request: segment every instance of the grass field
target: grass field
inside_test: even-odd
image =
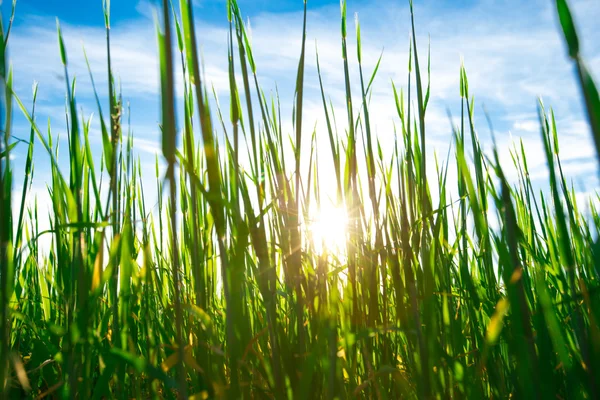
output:
[[[449,398],[588,399],[600,397],[600,217],[597,197],[582,205],[562,168],[554,113],[539,103],[539,127],[549,171],[546,191],[535,190],[529,175],[526,149],[517,142],[511,153],[514,165],[501,165],[497,151],[485,154],[475,131],[474,102],[464,67],[459,75],[461,106],[450,155],[442,161],[427,157],[425,117],[430,96],[428,60],[418,53],[413,16],[407,81],[390,87],[396,98],[397,116],[395,148],[385,153],[371,127],[369,104],[371,84],[377,71],[362,71],[360,27],[348,28],[345,2],[341,2],[341,38],[348,120],[340,132],[321,79],[324,123],[315,135],[329,136],[329,148],[301,147],[306,38],[306,5],[293,108],[294,132],[282,131],[279,100],[263,96],[242,13],[234,0],[228,0],[230,103],[218,109],[203,74],[191,0],[182,0],[176,7],[163,0],[157,30],[160,64],[162,154],[156,168],[156,188],[142,186],[142,167],[133,150],[134,139],[122,129],[123,100],[110,70],[110,2],[104,3],[110,102],[97,104],[103,142],[101,160],[89,140],[90,124],[80,116],[59,25],[58,36],[66,83],[68,138],[60,151],[69,153],[70,165],[58,163],[58,140],[51,128],[36,124],[34,104],[23,104],[12,88],[12,73],[7,58],[10,23],[2,28],[0,70],[2,88],[0,190],[0,398],[211,398],[243,399]],[[579,43],[566,0],[556,0],[556,8],[586,104],[591,132],[600,158],[600,96],[579,54]],[[33,177],[35,148],[44,147],[53,178],[46,183],[53,213],[44,215],[28,194]],[[11,112],[23,113],[32,125],[29,140],[17,142],[11,135]],[[26,162],[11,162],[10,152],[16,146],[29,146]],[[14,170],[25,170],[22,194],[12,190]],[[176,75],[184,81],[183,105],[175,106]],[[334,182],[335,203],[324,200],[324,182]],[[351,86],[349,63],[359,66],[360,85]],[[144,199],[152,192],[160,194],[157,209]],[[516,168],[518,180],[508,182],[504,170]],[[357,42],[358,54],[347,54],[347,40]],[[50,230],[40,231],[39,221],[50,218]],[[181,58],[182,70],[176,70],[175,56]],[[437,175],[424,173],[435,163]],[[335,167],[323,170],[321,158]],[[455,179],[447,174],[451,167],[458,171]]]

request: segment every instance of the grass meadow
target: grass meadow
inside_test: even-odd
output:
[[[526,149],[517,142],[511,151],[513,165],[501,165],[497,149],[484,153],[477,131],[493,136],[493,126],[475,127],[476,108],[465,68],[460,68],[456,95],[461,97],[457,126],[450,126],[452,149],[443,161],[428,157],[426,113],[430,96],[429,55],[417,52],[418,15],[412,13],[409,63],[404,65],[406,82],[391,83],[397,114],[394,148],[384,152],[370,120],[371,85],[378,72],[362,69],[360,25],[347,23],[345,0],[340,5],[340,75],[344,73],[347,121],[338,121],[321,78],[323,122],[312,136],[328,137],[328,148],[302,147],[305,68],[306,40],[306,3],[293,106],[293,131],[283,131],[279,99],[266,96],[261,89],[245,19],[235,0],[228,0],[222,16],[228,19],[229,103],[218,106],[203,71],[191,0],[159,1],[156,33],[160,66],[161,143],[154,187],[143,187],[142,176],[155,172],[142,169],[134,150],[135,138],[127,133],[118,79],[112,75],[110,52],[110,1],[103,2],[109,84],[106,104],[96,94],[103,146],[90,146],[90,124],[80,113],[59,24],[56,35],[64,71],[68,137],[59,151],[68,152],[70,164],[59,163],[57,133],[34,118],[36,103],[24,105],[14,88],[8,54],[12,18],[4,18],[0,40],[1,124],[0,181],[0,398],[281,399],[444,399],[449,398],[600,399],[600,216],[597,196],[584,204],[563,172],[554,112],[539,103],[539,130],[548,166],[547,190],[534,189],[529,175]],[[579,40],[566,0],[556,0],[556,10],[586,107],[590,130],[600,158],[600,97],[579,53]],[[47,186],[52,213],[44,214],[29,193],[36,163],[52,170]],[[11,135],[11,114],[22,113],[30,123],[30,137],[17,140]],[[14,163],[9,155],[16,145],[28,148],[27,158]],[[333,182],[334,205],[325,203],[323,182]],[[183,100],[175,104],[175,81],[183,80]],[[349,64],[359,66],[360,84],[349,79]],[[149,193],[159,193],[157,208],[145,200]],[[517,180],[507,180],[506,168],[517,170]],[[44,149],[45,161],[34,157],[34,149]],[[40,231],[39,221],[48,219],[51,228]],[[348,42],[356,43],[357,53],[348,53]],[[24,182],[14,182],[17,169]],[[320,158],[334,168],[322,168]],[[434,164],[437,174],[425,173]]]

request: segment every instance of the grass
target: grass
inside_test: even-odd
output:
[[[279,98],[267,99],[261,89],[243,17],[235,0],[227,1],[230,88],[229,121],[213,103],[201,68],[191,0],[181,0],[176,12],[167,0],[156,23],[160,62],[162,155],[167,173],[156,167],[157,211],[145,201],[141,164],[133,152],[134,139],[121,128],[123,105],[112,74],[110,54],[110,1],[103,2],[108,56],[108,106],[96,96],[103,146],[99,170],[89,140],[89,122],[78,116],[74,82],[68,76],[68,59],[58,24],[57,32],[66,81],[69,165],[58,165],[58,142],[50,127],[45,134],[35,120],[35,103],[25,106],[13,90],[6,53],[11,24],[1,30],[0,79],[2,90],[0,188],[0,398],[336,398],[598,398],[600,377],[600,216],[596,199],[581,205],[562,170],[554,113],[539,103],[540,130],[549,169],[548,194],[535,192],[529,175],[525,148],[516,144],[511,153],[519,179],[509,184],[495,148],[492,155],[484,154],[474,124],[474,105],[465,68],[460,68],[461,123],[453,129],[454,151],[441,163],[426,158],[426,112],[430,96],[429,73],[421,70],[411,1],[412,32],[406,91],[392,84],[399,119],[392,155],[385,156],[371,128],[369,101],[379,62],[370,76],[363,71],[360,26],[356,20],[357,60],[347,53],[346,1],[341,5],[341,37],[348,119],[347,130],[340,134],[318,70],[337,201],[348,217],[343,251],[316,244],[308,224],[313,210],[324,208],[321,185],[328,172],[319,168],[320,150],[302,148],[306,25],[306,1],[293,108],[294,136],[282,132]],[[566,0],[556,0],[557,12],[576,67],[600,160],[599,94],[580,56],[576,31]],[[42,145],[47,153],[52,179],[47,183],[52,209],[49,231],[40,232],[37,201],[26,201],[34,172],[33,147]],[[29,140],[13,141],[10,129],[13,102],[32,125]],[[16,145],[29,147],[25,165],[11,164],[10,151]],[[23,191],[17,199],[12,191],[13,168],[24,168]],[[183,76],[183,104],[175,105],[175,73]],[[348,65],[357,61],[361,86],[352,88]],[[448,179],[449,163],[456,163],[457,180]],[[49,249],[40,248],[41,235],[52,237]],[[437,174],[426,176],[427,163],[436,162]],[[174,57],[182,57],[182,71],[175,71]],[[233,77],[241,72],[243,87]],[[299,154],[310,151],[308,161]]]

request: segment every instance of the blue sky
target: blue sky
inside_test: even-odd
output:
[[[579,92],[554,13],[553,0],[504,1],[482,0],[447,1],[439,0],[414,0],[421,62],[425,64],[428,37],[431,41],[432,95],[427,115],[429,152],[445,156],[452,140],[446,110],[459,114],[459,65],[463,57],[468,73],[471,93],[475,95],[478,134],[489,149],[489,133],[483,116],[482,105],[489,111],[496,130],[503,160],[510,164],[509,147],[514,140],[524,140],[533,177],[541,183],[547,177],[536,112],[536,98],[541,95],[545,104],[555,108],[565,170],[582,194],[597,188],[597,167]],[[85,115],[97,114],[82,49],[85,45],[100,96],[106,100],[106,55],[101,0],[21,0],[18,5],[10,47],[16,90],[25,104],[31,104],[31,83],[39,82],[38,122],[45,127],[47,118],[51,121],[53,134],[66,138],[64,116],[64,87],[56,37],[55,19],[59,17],[67,47],[71,77],[76,76],[78,103]],[[114,71],[121,79],[124,100],[130,104],[135,147],[152,183],[154,159],[158,146],[158,71],[152,9],[154,2],[145,0],[113,1],[111,9],[112,25],[112,51]],[[353,14],[358,13],[361,22],[365,75],[370,73],[383,49],[383,60],[374,85],[371,109],[374,128],[383,145],[393,141],[393,123],[398,121],[391,92],[391,79],[400,87],[406,87],[409,26],[408,1],[380,1],[348,0],[349,27],[353,26]],[[281,95],[284,130],[291,135],[291,109],[302,28],[302,1],[239,0],[240,7],[251,23],[253,48],[261,83],[268,96],[277,86]],[[309,1],[305,110],[304,125],[308,134],[316,126],[322,148],[328,148],[315,64],[315,42],[318,46],[326,92],[335,107],[339,131],[344,128],[345,115],[343,75],[339,31],[339,1]],[[228,104],[225,0],[197,0],[195,13],[207,79],[215,88],[221,104]],[[599,5],[597,0],[571,0],[582,41],[584,55],[593,74],[600,77]],[[47,158],[38,145],[33,193],[43,197],[49,175]],[[358,86],[353,29],[349,29],[350,61],[356,96]],[[30,131],[24,119],[15,111],[14,135],[25,139]],[[23,168],[26,149],[17,147],[13,164],[17,171]],[[97,117],[92,126],[92,143],[101,148]],[[5,17],[9,1],[5,0],[2,7]],[[62,159],[67,155],[63,144]]]

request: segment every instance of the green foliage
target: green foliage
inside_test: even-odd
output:
[[[346,1],[341,1],[341,47],[348,120],[345,133],[338,132],[317,59],[317,70],[330,150],[320,154],[314,129],[308,159],[300,158],[302,140],[307,17],[306,2],[294,97],[290,154],[281,121],[279,96],[268,100],[261,88],[246,26],[236,0],[227,0],[230,113],[226,122],[216,100],[212,103],[202,72],[191,0],[179,0],[180,20],[172,4],[164,0],[157,28],[160,64],[162,155],[167,166],[164,176],[156,159],[157,207],[146,202],[142,165],[133,152],[133,138],[121,131],[122,102],[112,74],[110,52],[110,0],[102,1],[106,32],[109,110],[105,115],[92,77],[102,135],[101,168],[97,168],[89,138],[90,121],[77,116],[74,81],[69,80],[67,55],[58,24],[58,42],[65,73],[70,165],[58,165],[56,135],[42,132],[35,118],[36,93],[30,110],[13,91],[6,53],[10,28],[1,31],[0,82],[2,94],[0,175],[0,398],[215,398],[338,399],[355,398],[598,398],[600,377],[600,261],[598,196],[581,205],[562,171],[555,117],[540,104],[540,129],[549,171],[549,195],[534,193],[523,144],[511,152],[518,180],[509,183],[495,147],[491,158],[484,153],[475,129],[474,103],[464,65],[460,67],[461,126],[454,127],[453,150],[442,164],[428,158],[425,135],[431,64],[428,53],[426,88],[422,82],[412,1],[407,88],[391,84],[399,120],[390,155],[372,130],[370,100],[381,57],[372,71],[365,71],[358,17],[356,27],[360,106],[355,116],[347,46]],[[348,214],[347,232],[342,250],[318,246],[309,223],[316,210],[325,209],[323,181],[335,178],[336,206]],[[578,40],[567,2],[557,0],[558,14],[579,73],[594,135],[598,139],[598,93],[578,53]],[[34,174],[34,145],[40,143],[50,161],[51,180],[47,183],[52,210],[49,230],[40,232],[37,200],[26,201]],[[12,208],[12,149],[27,145],[22,192]],[[11,140],[10,116],[13,99],[31,125],[29,142]],[[183,88],[181,146],[178,136],[174,60],[181,56]],[[334,168],[329,177],[319,160],[321,154],[330,154]],[[447,179],[451,161],[456,163],[457,182]],[[426,174],[428,164],[437,166],[437,176]],[[49,249],[41,248],[42,238],[49,238]],[[238,92],[237,73],[244,83]],[[109,190],[101,190],[104,177]]]

